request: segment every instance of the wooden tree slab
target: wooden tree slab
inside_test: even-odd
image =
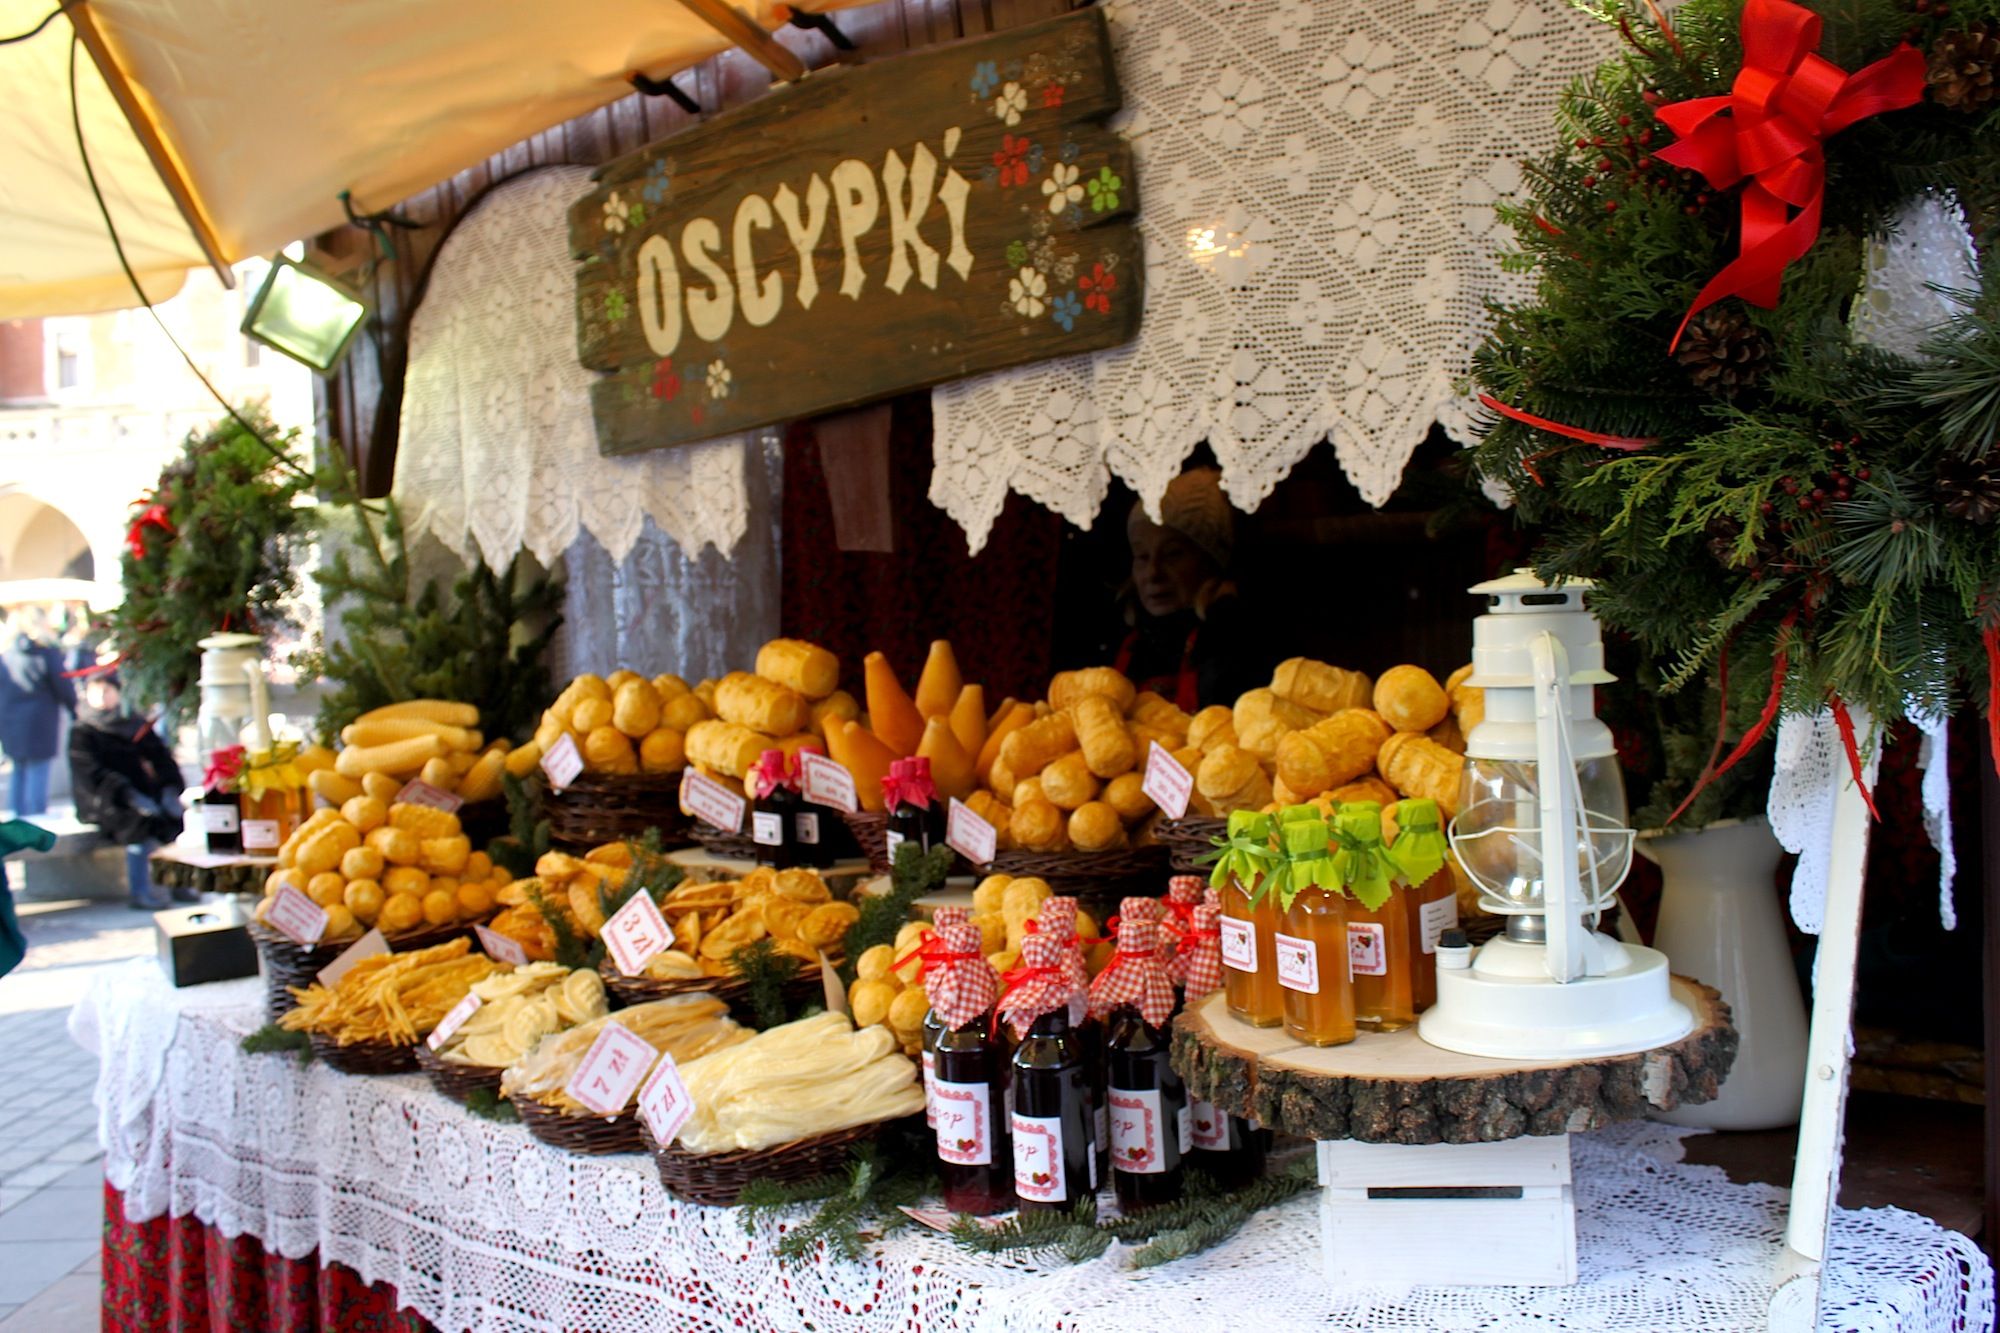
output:
[[[1493,1142],[1522,1136],[1573,1133],[1715,1098],[1739,1047],[1729,1008],[1713,988],[1676,975],[1673,995],[1696,1015],[1695,1029],[1679,1042],[1638,1054],[1563,1062],[1521,1062],[1463,1055],[1428,1045],[1413,1026],[1393,1034],[1362,1033],[1354,1043],[1328,1048],[1303,1046],[1279,1028],[1257,1029],[1232,1018],[1219,991],[1182,1013],[1174,1025],[1171,1059],[1193,1096],[1281,1131],[1306,1138],[1404,1144]]]

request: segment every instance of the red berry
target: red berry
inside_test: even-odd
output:
[[[1612,213],[1618,210],[1618,201],[1614,200],[1606,200],[1604,206],[1606,213]]]
[[[1862,481],[1867,481],[1871,475],[1871,471],[1868,467],[1863,467],[1858,469],[1855,475]]]
[[[1611,170],[1614,164],[1610,158],[1606,157],[1599,159],[1596,165],[1598,171],[1603,172],[1607,172]]]
[[[1617,123],[1622,127],[1631,125],[1631,116],[1621,114],[1617,119]]]
[[[1649,154],[1642,154],[1638,160],[1638,166],[1642,169],[1649,169],[1653,166],[1655,159]]]
[[[1795,479],[1788,476],[1781,478],[1779,483],[1781,487],[1788,494],[1796,494],[1798,490],[1798,484]]]
[[[1773,513],[1775,508],[1773,502],[1767,500],[1760,503],[1760,512],[1766,515]]]
[[[1827,496],[1827,491],[1823,488],[1815,487],[1811,493],[1811,497],[1816,505],[1824,502]]]
[[[1590,146],[1588,142],[1585,138],[1577,138],[1574,142],[1574,146],[1580,149]]]
[[[1602,147],[1605,142],[1604,136],[1592,136],[1591,143],[1593,146]]]
[[[1829,444],[1830,451],[1836,454],[1844,453],[1846,448],[1846,443],[1842,441],[1836,440]]]
[[[1642,99],[1649,105],[1657,105],[1661,100],[1660,94],[1653,90],[1648,89],[1642,92]]]
[[[1831,475],[1831,479],[1837,488],[1845,488],[1849,483],[1849,478],[1847,474],[1836,468]]]
[[[1654,133],[1651,128],[1646,128],[1641,131],[1638,137],[1638,142],[1643,145],[1648,145],[1653,141]]]
[[[1706,205],[1712,201],[1712,195],[1704,190],[1696,195],[1696,202],[1700,205]]]
[[[1699,211],[1696,206],[1691,204],[1684,205],[1682,210],[1685,215],[1689,216],[1693,216],[1697,215]]]
[[[1598,182],[1598,178],[1593,174],[1587,174],[1581,179],[1581,184],[1586,188],[1594,188]]]
[[[1933,10],[1933,16],[1939,18],[1948,17],[1951,12],[1950,4],[1937,4]]]

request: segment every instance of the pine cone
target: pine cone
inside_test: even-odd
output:
[[[1985,21],[1979,21],[1962,30],[1944,34],[1937,39],[1930,52],[1928,76],[1933,98],[1941,106],[1970,113],[1983,112],[2000,97],[2000,83],[1996,83],[1996,73],[2000,71],[2000,33]]]
[[[1688,370],[1695,386],[1728,400],[1753,386],[1763,377],[1773,350],[1769,340],[1738,307],[1708,307],[1688,325],[1675,357]]]
[[[1983,457],[1971,460],[1947,456],[1938,465],[1935,483],[1936,494],[1944,510],[1952,516],[1974,524],[1988,524],[2000,517],[2000,448],[1990,448]]]

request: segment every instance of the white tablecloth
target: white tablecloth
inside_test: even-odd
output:
[[[247,1056],[238,1041],[263,1022],[257,981],[172,991],[149,959],[103,975],[72,1016],[72,1032],[102,1058],[98,1102],[107,1173],[133,1220],[190,1215],[232,1237],[247,1233],[288,1259],[318,1254],[396,1288],[403,1302],[446,1330],[811,1329],[821,1333],[968,1330],[1394,1330],[1758,1330],[1780,1246],[1785,1191],[1728,1182],[1719,1170],[1680,1162],[1682,1130],[1642,1123],[1577,1137],[1574,1144],[1581,1278],[1575,1288],[1332,1290],[1319,1275],[1316,1201],[1307,1196],[1263,1214],[1228,1242],[1194,1259],[1141,1273],[1125,1268],[1118,1248],[1091,1264],[1047,1267],[967,1255],[931,1232],[899,1231],[859,1265],[823,1255],[789,1270],[776,1263],[768,1234],[746,1235],[735,1211],[682,1204],[665,1194],[647,1157],[585,1158],[542,1147],[519,1128],[473,1117],[415,1076],[354,1077],[279,1055]],[[1841,1211],[1835,1222],[1827,1329],[1984,1330],[1994,1321],[1993,1272],[1971,1241],[1907,1211]],[[1452,1252],[1478,1236],[1439,1236],[1438,1273],[1448,1278]]]

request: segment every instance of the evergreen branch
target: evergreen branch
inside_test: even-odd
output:
[[[294,1053],[301,1065],[311,1064],[315,1057],[307,1032],[288,1030],[275,1023],[268,1023],[258,1029],[244,1036],[240,1043],[241,1049],[250,1054],[275,1053]]]
[[[778,949],[776,942],[767,937],[756,940],[731,954],[730,964],[747,985],[747,1001],[756,1020],[754,1024],[760,1031],[787,1023],[792,1017],[787,1000],[787,987],[799,976],[802,960]]]
[[[512,1102],[499,1096],[495,1090],[487,1087],[476,1087],[465,1098],[464,1106],[473,1114],[497,1123],[519,1123],[519,1112]]]
[[[852,986],[858,959],[867,949],[882,944],[892,944],[917,899],[937,890],[945,882],[956,854],[947,846],[940,845],[925,852],[913,842],[907,840],[898,847],[890,876],[891,888],[879,895],[857,895],[854,903],[859,915],[842,938],[845,957],[840,969],[842,980]]]

